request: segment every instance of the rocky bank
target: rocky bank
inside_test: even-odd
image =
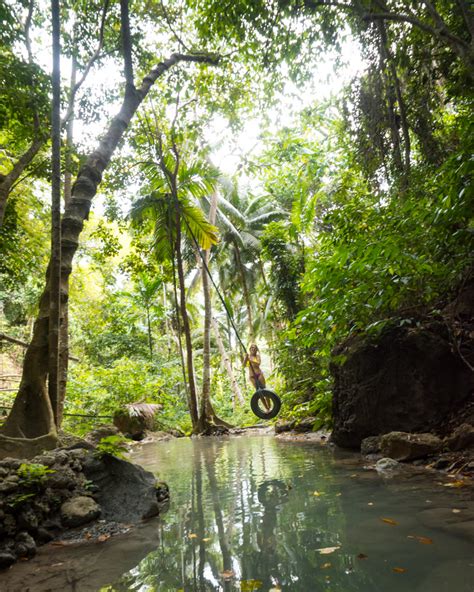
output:
[[[87,525],[90,532],[95,532],[98,537],[108,537],[110,533],[120,532],[123,524],[131,525],[158,514],[162,503],[168,499],[169,493],[166,484],[156,482],[153,474],[136,465],[107,454],[100,455],[91,444],[79,443],[66,448],[53,450],[29,460],[7,459],[0,461],[0,569],[7,568],[19,559],[33,557],[38,546],[61,536],[70,536],[82,536],[81,528]]]

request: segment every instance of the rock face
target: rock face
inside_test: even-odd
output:
[[[334,422],[333,439],[336,444],[349,448],[358,448],[364,438],[399,430],[410,432],[426,432],[441,426],[449,414],[465,405],[472,397],[474,390],[474,374],[452,347],[448,331],[444,322],[434,322],[418,327],[392,327],[373,340],[355,335],[335,350],[335,360],[343,359],[342,363],[333,362],[331,369],[334,379],[334,397],[333,404]]]
[[[102,510],[102,518],[122,522],[133,523],[153,516],[159,513],[158,499],[159,491],[153,474],[138,466],[112,456],[107,455],[100,459],[88,454],[83,465],[83,471],[86,478],[93,484],[96,491],[94,495]]]
[[[400,461],[408,461],[423,458],[429,455],[437,452],[443,447],[443,441],[435,435],[428,433],[416,434],[412,434],[404,432],[392,432],[382,436],[380,443],[381,453],[386,457]]]
[[[466,448],[474,447],[474,427],[469,424],[462,424],[456,428],[449,438],[446,439],[446,443],[449,449],[453,451],[457,451],[462,450]]]

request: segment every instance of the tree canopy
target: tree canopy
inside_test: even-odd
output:
[[[50,239],[52,58],[49,5],[33,0],[0,0],[0,256],[1,332],[29,342],[18,391],[1,392],[1,404],[13,408],[4,428],[4,439],[11,441],[56,436],[64,412],[106,416],[128,403],[161,403],[161,424],[188,432],[223,423],[244,424],[254,421],[240,391],[252,392],[244,372],[239,338],[260,344],[267,381],[283,394],[283,413],[293,418],[316,413],[322,424],[331,422],[331,351],[354,333],[376,334],[388,325],[416,323],[419,316],[435,309],[471,268],[474,243],[472,172],[473,135],[474,15],[467,0],[414,2],[386,0],[286,0],[225,2],[185,0],[112,3],[108,1],[61,2],[61,159],[62,197],[60,267],[61,326],[59,364],[59,403],[47,393],[51,283]],[[64,416],[66,427],[84,432],[91,424]],[[203,260],[224,298],[225,308],[208,280]],[[2,359],[14,359],[15,351],[3,342]],[[331,71],[326,81],[320,75],[329,62]],[[69,349],[79,362],[67,364]],[[361,66],[350,69],[355,53]]]

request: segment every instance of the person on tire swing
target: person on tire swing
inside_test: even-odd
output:
[[[266,383],[264,375],[260,367],[261,361],[259,350],[256,344],[251,344],[249,347],[249,354],[246,354],[244,361],[244,366],[248,364],[249,366],[249,378],[253,386],[257,390],[263,389],[266,387]],[[267,397],[261,397],[261,400],[266,411],[268,411],[272,408],[271,402]]]
[[[249,366],[249,378],[252,384],[255,389],[260,389],[265,388],[266,384],[264,375],[260,367],[261,361],[261,357],[258,348],[256,344],[251,344],[249,347],[249,354],[246,355],[243,362],[244,366],[248,364]]]

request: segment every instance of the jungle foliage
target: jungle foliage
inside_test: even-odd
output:
[[[99,2],[62,3],[62,52],[70,70],[62,75],[62,169],[68,228],[71,223],[71,178],[89,175],[98,194],[79,241],[64,267],[69,296],[68,320],[71,352],[80,360],[69,363],[64,427],[83,433],[94,424],[67,414],[111,416],[117,408],[136,402],[162,404],[157,427],[195,431],[199,413],[239,425],[254,422],[238,391],[249,392],[236,333],[213,289],[210,302],[202,283],[202,254],[244,340],[260,343],[268,383],[282,392],[286,416],[319,415],[319,426],[331,421],[331,380],[329,368],[333,347],[355,332],[374,334],[390,323],[408,324],[437,307],[471,267],[474,242],[472,181],[474,140],[472,112],[474,18],[468,2],[370,0],[338,2],[171,0],[130,4],[128,28],[118,5]],[[1,332],[30,341],[49,257],[50,127],[51,79],[44,57],[51,27],[35,1],[0,1],[0,86],[0,216]],[[107,121],[118,105],[132,101],[131,84],[167,65],[135,106],[107,166],[91,176],[91,149],[99,136],[122,120]],[[336,77],[350,52],[359,52],[363,66],[337,93],[318,95],[318,67],[329,54]],[[197,409],[211,368],[211,408]],[[211,337],[201,318],[211,309],[216,328]],[[254,147],[249,145],[250,123],[259,128]],[[2,394],[4,404],[11,403],[15,395]],[[2,356],[12,353],[5,344]]]

